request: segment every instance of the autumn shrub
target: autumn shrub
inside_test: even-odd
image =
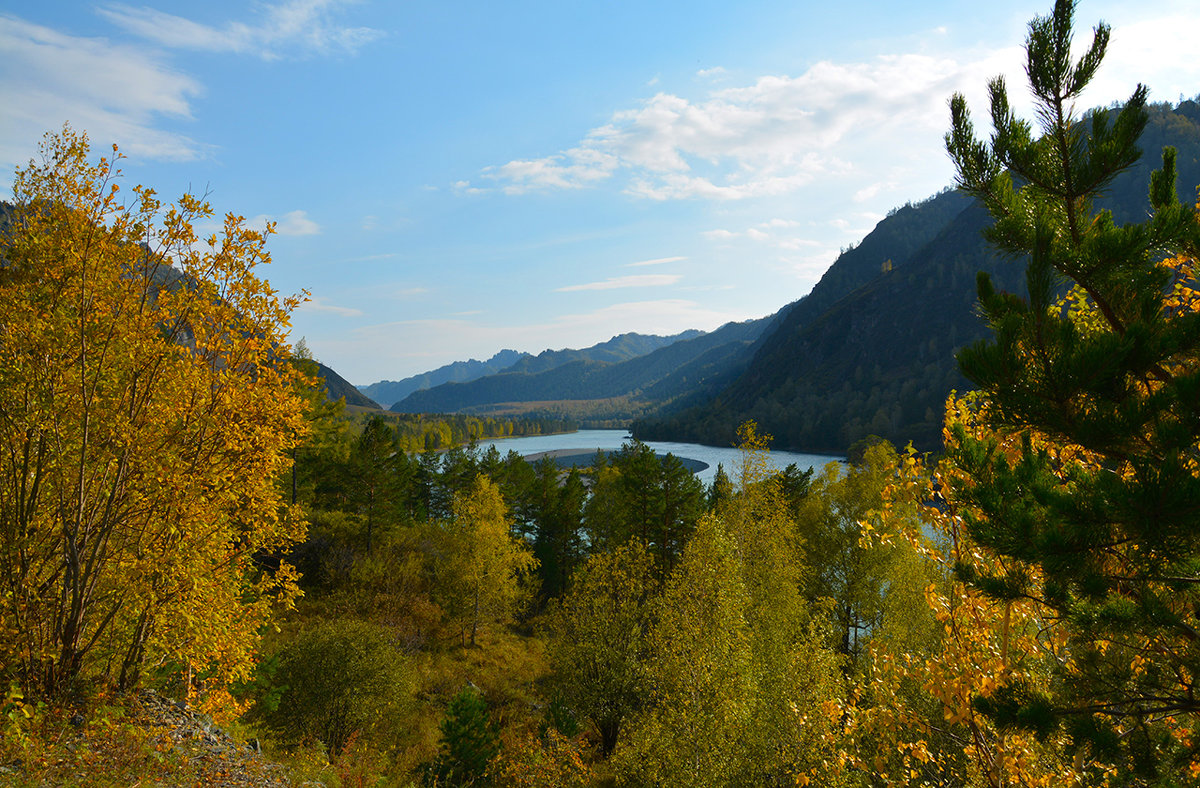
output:
[[[535,729],[504,733],[502,752],[492,764],[495,782],[508,788],[583,788],[594,783],[596,775],[585,757],[585,744],[581,737],[564,735],[551,727],[540,732]]]
[[[332,756],[340,754],[355,735],[383,746],[399,737],[398,724],[408,705],[411,681],[403,657],[386,629],[361,621],[326,621],[304,631],[282,650],[275,682],[284,688],[276,710],[264,713],[265,720],[287,740],[294,743],[321,741]]]

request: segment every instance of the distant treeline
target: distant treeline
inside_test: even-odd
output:
[[[443,449],[469,444],[474,441],[496,438],[530,436],[577,431],[578,427],[574,421],[563,418],[532,416],[518,418],[482,417],[459,414],[407,414],[386,413],[378,415],[394,428],[399,449],[406,452]]]

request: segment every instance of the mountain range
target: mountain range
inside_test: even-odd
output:
[[[948,189],[923,202],[892,210],[859,244],[843,252],[808,295],[759,320],[729,324],[709,333],[660,338],[661,345],[639,353],[640,344],[625,341],[634,350],[622,360],[586,351],[554,351],[522,357],[505,369],[409,391],[390,408],[397,411],[494,413],[539,411],[572,416],[584,424],[632,423],[636,437],[730,445],[738,424],[751,418],[783,448],[837,453],[870,434],[932,450],[940,448],[943,405],[950,390],[967,388],[954,359],[956,349],[985,336],[988,331],[976,314],[976,272],[988,271],[998,288],[1024,293],[1024,261],[1004,260],[990,249],[981,235],[990,220],[984,208]],[[1192,203],[1200,176],[1200,105],[1196,100],[1150,107],[1150,120],[1142,139],[1143,159],[1115,180],[1099,206],[1111,210],[1117,222],[1141,221],[1149,214],[1148,174],[1161,165],[1160,149],[1167,144],[1177,147],[1180,199]]]
[[[670,337],[622,336],[584,351],[556,351],[552,361],[544,354],[522,360],[506,371],[463,383],[449,383],[413,393],[391,407],[398,412],[453,412],[498,413],[515,403],[558,403],[558,411],[593,422],[611,420],[638,403],[651,403],[656,406],[704,391],[715,393],[748,358],[746,350],[762,333],[772,318],[728,324],[710,333],[692,331]],[[614,343],[629,351],[624,359],[613,353]],[[566,403],[578,401],[589,403],[581,410]],[[602,401],[610,401],[610,407],[598,406]]]

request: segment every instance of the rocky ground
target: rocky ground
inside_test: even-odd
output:
[[[224,788],[293,788],[282,766],[264,759],[256,742],[237,742],[215,725],[208,718],[189,711],[181,704],[147,690],[141,692],[133,705],[136,713],[143,715],[138,721],[147,727],[160,744],[169,746],[187,765],[186,772],[194,772],[201,781],[200,785]]]
[[[290,779],[285,767],[264,757],[256,741],[238,741],[212,723],[210,718],[187,709],[185,705],[146,689],[90,715],[59,716],[47,721],[35,742],[18,751],[7,746],[0,761],[0,787],[31,788],[137,786],[141,788],[323,788],[322,782],[297,782]]]

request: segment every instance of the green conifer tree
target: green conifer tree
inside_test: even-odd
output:
[[[469,684],[453,698],[441,726],[441,750],[434,772],[434,784],[441,786],[481,786],[490,784],[487,768],[500,750],[498,727],[489,717],[486,703],[478,689]]]
[[[1164,258],[1198,252],[1200,229],[1195,212],[1178,201],[1174,149],[1163,149],[1163,167],[1151,177],[1147,222],[1122,226],[1094,205],[1115,176],[1138,160],[1137,140],[1147,121],[1145,87],[1139,86],[1122,108],[1075,115],[1075,103],[1098,69],[1110,38],[1109,27],[1098,24],[1091,44],[1077,61],[1071,55],[1073,0],[1058,0],[1051,15],[1031,21],[1025,51],[1039,129],[1014,115],[1003,79],[989,83],[994,132],[987,143],[976,138],[963,96],[953,96],[947,146],[957,168],[959,187],[983,201],[995,219],[987,237],[1002,251],[1027,262],[1027,297],[997,292],[984,273],[978,280],[980,307],[995,337],[959,354],[961,371],[986,394],[993,432],[974,436],[958,433],[953,458],[967,478],[950,491],[974,540],[1004,557],[1005,572],[984,574],[965,562],[957,568],[964,579],[1000,599],[1035,598],[1057,612],[1071,639],[1057,672],[1044,686],[1008,686],[978,704],[1003,724],[1023,725],[1046,732],[1064,725],[1084,754],[1120,762],[1133,782],[1171,774],[1169,727],[1200,712],[1192,684],[1200,669],[1200,363],[1200,313],[1177,308],[1180,285]],[[1071,287],[1070,310],[1059,300]]]

